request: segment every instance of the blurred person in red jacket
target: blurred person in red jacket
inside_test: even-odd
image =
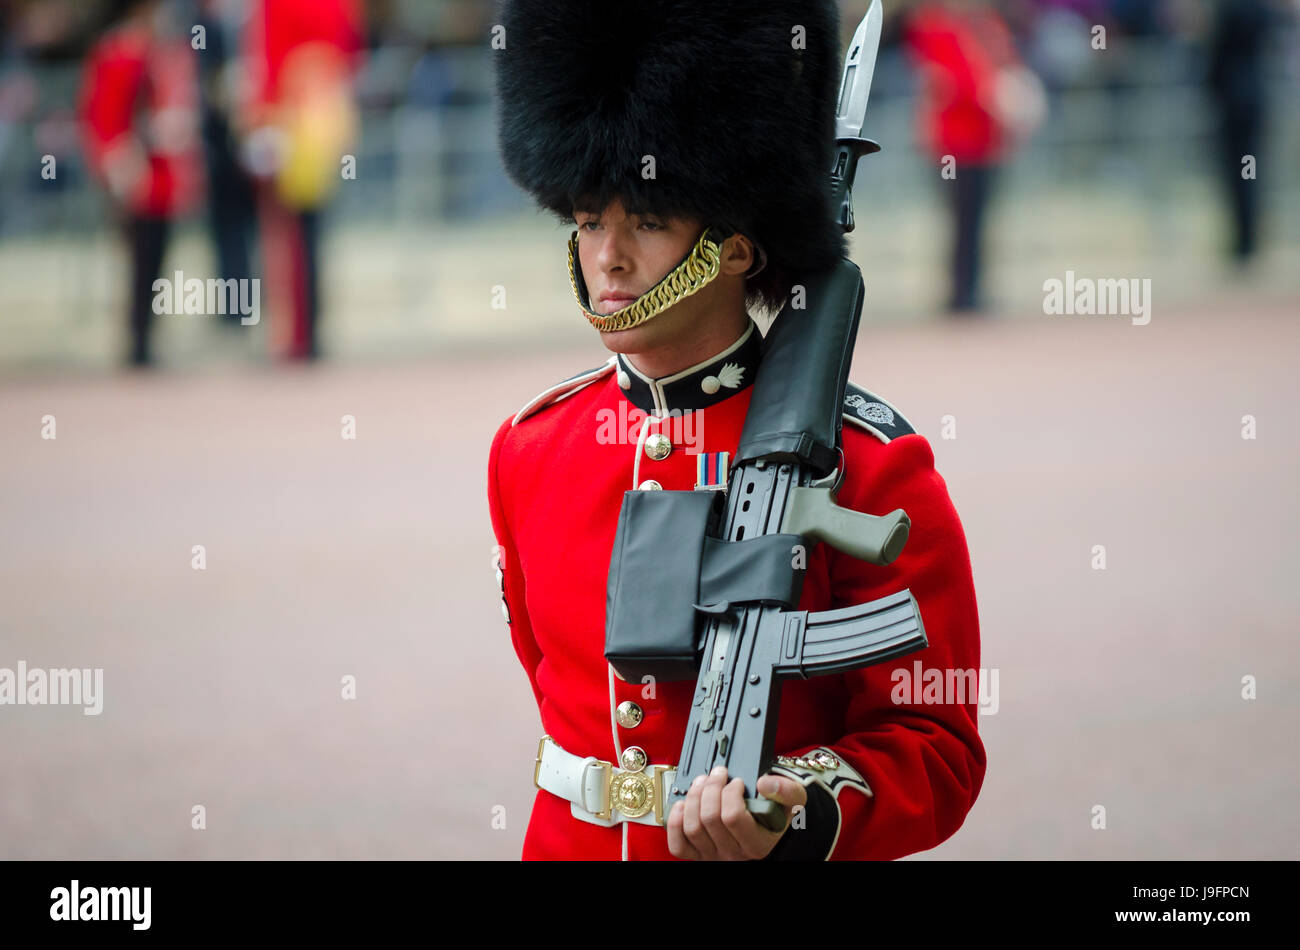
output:
[[[363,14],[359,0],[256,0],[246,34],[250,68],[250,96],[244,107],[245,162],[258,181],[265,273],[272,302],[272,349],[288,359],[313,359],[318,355],[319,271],[319,214],[344,177],[343,156],[356,131],[357,119],[352,87],[361,54]]]
[[[1010,31],[992,7],[978,0],[939,0],[918,4],[906,24],[906,41],[922,72],[924,87],[919,116],[922,145],[935,156],[946,182],[951,180],[952,223],[950,311],[971,312],[981,307],[980,281],[984,222],[995,170],[1019,141],[1043,117],[1044,93],[1035,76],[1021,65]]]
[[[119,0],[112,4],[108,29],[90,50],[84,70],[79,109],[90,171],[106,188],[126,237],[132,260],[128,318],[131,339],[128,364],[146,366],[154,359],[151,347],[153,283],[160,275],[172,220],[194,207],[202,193],[202,162],[197,133],[197,81],[193,52],[185,36],[171,21],[165,0]]]

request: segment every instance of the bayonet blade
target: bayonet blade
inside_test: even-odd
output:
[[[883,16],[880,0],[873,0],[870,7],[857,28],[846,54],[836,113],[836,139],[861,138],[881,34]]]

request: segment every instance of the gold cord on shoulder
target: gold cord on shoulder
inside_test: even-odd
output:
[[[652,288],[626,306],[609,314],[599,314],[590,309],[585,299],[585,283],[580,287],[578,247],[578,232],[573,230],[568,243],[568,263],[572,289],[581,309],[592,326],[601,331],[614,331],[632,328],[660,314],[684,298],[698,292],[720,273],[721,244],[710,238],[710,229],[706,227],[692,249],[679,264]]]

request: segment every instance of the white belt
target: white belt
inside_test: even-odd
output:
[[[664,825],[668,814],[668,799],[676,773],[675,767],[655,765],[634,772],[617,767],[613,763],[590,757],[583,758],[566,752],[547,735],[539,743],[534,776],[536,786],[571,802],[571,811],[574,817],[594,824],[611,827],[625,821],[651,825]]]

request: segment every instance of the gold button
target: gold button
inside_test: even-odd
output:
[[[626,771],[639,772],[644,768],[648,760],[644,750],[638,746],[630,746],[623,751],[621,759],[623,767]]]
[[[660,432],[647,437],[645,444],[645,451],[648,457],[656,461],[665,459],[672,451],[671,440]]]
[[[644,481],[638,486],[639,490],[662,490],[662,485],[657,480],[649,479]]]
[[[616,710],[616,718],[619,725],[625,728],[636,728],[643,719],[643,711],[635,702],[625,701],[619,704]]]

